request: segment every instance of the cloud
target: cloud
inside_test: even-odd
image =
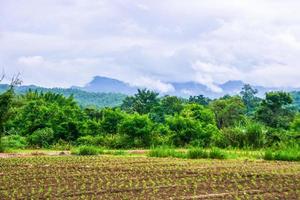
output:
[[[164,83],[171,81],[195,81],[206,85],[212,90],[218,92],[222,91],[216,84],[232,80],[242,80],[252,84],[260,84],[266,86],[291,86],[300,87],[299,79],[300,75],[300,59],[299,55],[300,45],[300,14],[297,10],[300,6],[300,1],[288,0],[284,1],[262,0],[233,0],[227,1],[213,0],[209,1],[191,0],[187,1],[177,0],[146,0],[142,1],[136,0],[100,0],[85,1],[81,0],[33,0],[23,1],[0,1],[0,67],[10,74],[21,72],[25,84],[34,84],[52,87],[52,86],[67,87],[74,85],[84,85],[97,75],[107,76],[125,81],[137,86],[148,86],[163,92],[173,90],[172,86]]]
[[[172,84],[162,82],[162,81],[156,79],[152,79],[148,77],[141,77],[137,79],[130,85],[132,85],[142,87],[143,87],[154,90],[164,93],[171,92],[175,91],[175,89]]]

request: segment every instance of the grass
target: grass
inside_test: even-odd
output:
[[[218,148],[212,148],[210,152],[209,153],[209,158],[214,159],[227,159],[229,157],[228,153],[225,152],[225,151]]]
[[[209,158],[214,159],[225,159],[229,158],[229,153],[226,152],[226,151],[216,148],[212,148],[211,150],[207,150],[200,148],[194,148],[190,149],[187,151],[179,151],[175,149],[168,147],[156,147],[158,148],[154,148],[149,151],[148,156],[153,157],[161,157],[159,158],[168,157],[180,158],[197,159],[205,159]]]
[[[283,150],[278,150],[274,151],[270,150],[265,151],[264,158],[266,160],[271,160],[288,161],[300,161],[300,151],[297,149],[287,149]]]
[[[182,158],[186,158],[186,154],[185,153],[180,151],[176,151],[175,149],[168,147],[156,147],[158,148],[154,148],[150,149],[150,150],[148,154],[151,157],[161,157],[159,158],[167,157]]]
[[[201,148],[193,148],[189,150],[188,150],[187,154],[187,158],[192,159],[208,158],[209,158],[209,152],[208,152],[205,150]]]
[[[93,146],[89,146],[83,145],[85,146],[80,146],[76,149],[71,152],[72,154],[79,155],[96,155],[103,154],[104,152],[104,150]]]
[[[218,148],[212,148],[211,150],[207,150],[200,148],[193,148],[188,150],[187,155],[186,157],[190,159],[204,159],[208,158],[215,159],[226,159],[230,157],[228,152],[225,151]]]

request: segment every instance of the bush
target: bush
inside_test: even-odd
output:
[[[178,147],[183,147],[190,144],[194,141],[197,141],[197,144],[202,145],[204,145],[202,140],[200,139],[203,132],[203,130],[200,122],[196,120],[188,118],[183,117],[178,115],[173,116],[175,117],[171,117],[167,118],[167,124],[172,132],[171,141],[172,139],[172,144],[173,144]]]
[[[5,152],[5,148],[3,144],[0,142],[0,153],[1,153]]]
[[[81,155],[94,155],[103,154],[103,150],[93,146],[80,146],[79,148],[72,152],[72,154]]]
[[[65,141],[61,139],[59,140],[58,141],[58,142],[51,146],[51,149],[59,150],[63,151],[64,150],[70,150],[72,146],[71,145],[70,143]]]
[[[194,159],[205,158],[209,158],[209,153],[203,149],[201,148],[195,148],[188,150],[187,154],[187,158]]]
[[[23,137],[19,135],[9,135],[2,138],[2,144],[3,148],[14,149],[23,149],[27,147],[28,145],[28,144],[25,137]]]
[[[300,161],[300,153],[299,149],[287,149],[283,150],[279,150],[275,151],[268,150],[265,152],[264,159],[267,160],[272,160],[289,161]]]
[[[159,158],[167,157],[184,158],[186,157],[185,153],[176,151],[175,149],[167,147],[156,147],[158,148],[153,148],[149,151],[148,155],[151,157],[161,157]]]
[[[34,132],[33,134],[28,137],[28,142],[29,140],[30,145],[35,145],[39,147],[48,147],[52,144],[54,137],[54,131],[50,128],[42,128],[44,129],[39,129]]]
[[[129,145],[132,147],[146,147],[150,146],[151,142],[151,136],[153,128],[153,124],[147,115],[143,115],[133,114],[128,116],[123,120],[119,126],[118,132],[122,135],[128,136],[130,140],[127,141],[132,143]]]
[[[225,159],[229,156],[226,154],[227,153],[218,148],[212,148],[209,154],[209,158],[216,159]]]
[[[254,148],[258,148],[263,147],[266,143],[266,132],[264,126],[258,123],[250,121],[249,121],[244,125],[237,126],[233,127],[230,127],[222,129],[221,133],[222,134],[217,136],[219,137],[214,137],[214,142],[217,146],[225,148],[231,146],[229,147],[247,148],[249,147]]]

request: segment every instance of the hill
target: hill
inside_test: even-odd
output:
[[[109,93],[111,92],[105,93],[89,92],[74,88],[66,88],[68,89],[60,88],[45,88],[32,85],[30,86],[21,86],[16,88],[16,93],[19,94],[23,94],[27,92],[29,90],[36,90],[40,92],[51,92],[61,94],[67,97],[73,95],[75,100],[82,106],[84,107],[93,106],[101,108],[104,107],[112,107],[121,105],[122,102],[126,95],[118,93]],[[2,84],[0,84],[0,93],[4,92],[7,89],[8,85]]]

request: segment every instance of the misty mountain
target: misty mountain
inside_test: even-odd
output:
[[[182,97],[187,97],[195,95],[199,95],[201,94],[208,97],[213,98],[217,98],[228,94],[231,95],[238,94],[241,90],[245,83],[239,80],[231,80],[221,84],[215,84],[221,91],[214,91],[205,85],[195,82],[172,82],[168,83],[174,87],[174,91],[160,94],[164,95],[166,94],[170,95],[174,95]],[[119,80],[113,79],[106,77],[96,76],[93,80],[84,87],[80,88],[85,91],[94,92],[103,92],[120,93],[128,95],[134,94],[138,88],[130,86],[130,84]],[[287,91],[293,91],[300,90],[297,88],[274,88],[276,87],[271,88],[260,86],[252,86],[259,91],[258,95],[262,97],[266,92],[282,90]]]
[[[130,86],[129,84],[115,79],[105,77],[95,76],[93,80],[84,87],[80,89],[82,89],[89,92],[95,92],[114,93],[120,93],[128,95],[132,95],[137,92],[137,88],[135,87]]]

